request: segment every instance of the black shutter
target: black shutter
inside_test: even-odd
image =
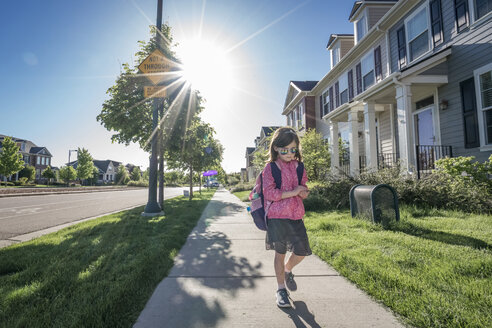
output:
[[[377,82],[383,79],[382,67],[381,56],[381,46],[378,46],[378,47],[374,49],[374,56],[375,72],[376,82]]]
[[[433,39],[434,45],[435,47],[442,43],[443,41],[442,17],[441,5],[441,1],[439,0],[431,0],[430,3],[430,8],[431,22]]]
[[[352,69],[348,71],[348,91],[349,101],[352,101],[354,96],[353,83],[353,71]]]
[[[406,64],[406,45],[405,30],[404,26],[397,30],[398,47],[399,65],[400,70],[403,66],[407,65]]]
[[[333,86],[329,88],[329,93],[330,105],[329,103],[330,110],[331,112],[334,108],[334,103],[333,90]]]
[[[339,88],[339,84],[338,80],[335,84],[335,95],[336,103],[336,107],[339,107],[340,105],[340,99]]]
[[[461,96],[462,100],[462,106],[464,126],[465,144],[465,148],[472,148],[480,146],[478,125],[476,100],[475,96],[475,92],[474,77],[460,83]]]
[[[324,115],[324,107],[323,100],[323,96],[322,94],[319,98],[320,100],[320,104],[319,108],[320,114],[320,118],[322,119]]]
[[[457,33],[461,32],[462,30],[468,26],[469,19],[468,8],[468,3],[467,5],[468,0],[455,0],[455,13],[456,25]]]
[[[357,94],[360,94],[362,91],[362,82],[361,69],[361,65],[360,63],[356,65],[356,78]]]

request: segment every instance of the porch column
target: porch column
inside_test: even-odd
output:
[[[358,111],[356,108],[352,108],[348,114],[349,132],[349,139],[350,161],[350,175],[355,176],[359,174],[360,170],[359,152],[358,133],[358,119],[357,115]]]
[[[373,171],[377,169],[377,151],[376,138],[375,115],[375,102],[366,102],[364,105],[364,131],[365,143],[366,163],[366,167],[368,171]]]
[[[331,145],[330,144],[331,152],[331,170],[333,174],[338,174],[339,168],[339,163],[338,132],[339,134],[338,127],[338,122],[330,120],[329,123],[330,127],[330,131]]]
[[[412,108],[412,99],[411,88],[409,84],[396,85],[396,97],[398,130],[399,134],[398,138],[400,158],[401,165],[409,172],[413,172],[414,170],[413,166],[415,162],[414,158],[413,141],[413,123],[411,110]]]

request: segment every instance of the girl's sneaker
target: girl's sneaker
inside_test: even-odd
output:
[[[284,308],[288,308],[292,307],[288,296],[289,295],[287,290],[284,288],[277,290],[276,295],[276,302],[279,308],[280,307]]]
[[[294,279],[294,274],[293,276],[292,272],[285,272],[285,281],[287,288],[291,291],[296,291],[297,289],[297,285]]]

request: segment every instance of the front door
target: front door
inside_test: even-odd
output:
[[[433,112],[431,107],[418,112],[414,114],[415,121],[415,140],[417,145],[425,145],[430,146],[434,145],[435,138],[434,135]]]
[[[434,168],[434,163],[436,159],[434,145],[435,139],[434,134],[433,111],[433,107],[429,107],[418,111],[414,114],[415,138],[416,150],[417,171],[426,171]]]

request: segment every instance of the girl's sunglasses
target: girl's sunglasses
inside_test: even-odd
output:
[[[281,155],[285,155],[289,153],[289,149],[292,154],[296,154],[297,150],[298,149],[294,147],[292,148],[282,148],[278,149],[278,151]]]

